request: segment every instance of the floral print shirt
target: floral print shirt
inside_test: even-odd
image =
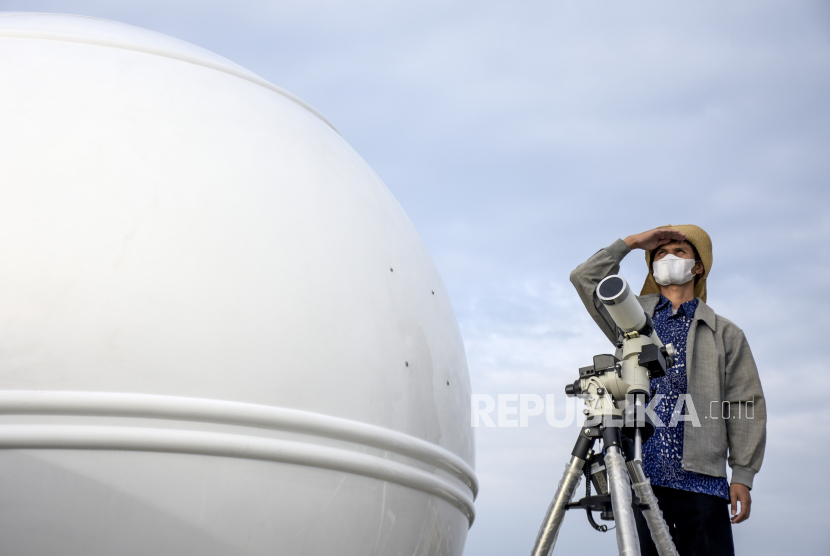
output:
[[[684,427],[683,415],[687,390],[686,353],[688,332],[698,305],[698,300],[694,299],[684,303],[672,315],[672,303],[661,295],[653,315],[653,321],[656,333],[664,344],[672,343],[676,351],[675,365],[666,371],[665,376],[651,380],[652,399],[658,395],[664,396],[654,408],[654,412],[664,426],[657,426],[654,435],[644,443],[642,452],[644,472],[653,485],[712,495],[729,500],[729,485],[725,478],[700,474],[682,469]]]

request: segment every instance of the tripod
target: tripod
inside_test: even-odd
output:
[[[641,445],[654,433],[654,426],[645,411],[650,394],[650,380],[664,375],[673,364],[674,350],[671,345],[664,346],[654,331],[651,318],[646,315],[624,279],[619,276],[609,276],[599,283],[595,293],[617,325],[621,340],[616,345],[622,352],[622,359],[609,355],[595,355],[593,365],[578,369],[580,378],[565,387],[567,395],[580,397],[586,402],[585,421],[534,545],[532,556],[551,556],[566,510],[584,508],[593,527],[602,532],[608,528],[596,525],[591,511],[599,511],[602,520],[615,520],[617,543],[620,556],[640,556],[640,545],[635,522],[634,507],[642,510],[658,552],[662,556],[677,556],[677,552],[648,480],[642,471]],[[587,496],[578,502],[570,502],[584,472],[587,480]],[[596,454],[593,449],[597,440],[602,440],[603,450]],[[597,487],[598,496],[590,496],[591,482]]]
[[[590,419],[586,419],[586,424],[582,428],[552,502],[549,507],[532,552],[532,556],[548,556],[552,553],[566,510],[584,507],[588,513],[589,519],[597,529],[604,530],[596,526],[591,515],[591,511],[600,511],[604,519],[615,519],[617,543],[620,556],[640,556],[640,549],[633,509],[638,506],[642,510],[660,556],[678,556],[648,480],[643,473],[640,459],[631,458],[631,440],[622,436],[619,424],[607,421],[601,425],[588,426]],[[604,456],[592,475],[600,474],[604,463],[604,480],[596,480],[600,484],[605,483],[607,492],[572,503],[571,500],[583,474],[586,463],[594,459],[593,446],[598,439],[602,440],[605,450]],[[636,493],[636,498],[632,493],[629,477]]]

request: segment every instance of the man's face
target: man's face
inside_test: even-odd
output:
[[[670,254],[682,259],[695,259],[694,251],[691,244],[686,241],[674,241],[659,247],[655,250],[654,261],[658,261]],[[704,268],[701,261],[697,261],[693,267],[691,272],[694,274],[703,274]]]
[[[658,247],[655,252],[654,261],[658,261],[670,254],[679,258],[690,259],[694,259],[695,257],[692,245],[685,241],[675,241]]]

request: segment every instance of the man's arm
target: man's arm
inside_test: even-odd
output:
[[[729,322],[724,332],[724,340],[726,365],[724,398],[729,404],[730,419],[725,420],[729,451],[728,462],[732,470],[732,483],[730,487],[732,522],[739,523],[750,517],[751,497],[749,492],[752,487],[754,476],[760,469],[764,455],[766,439],[766,414],[765,401],[756,365],[744,333]],[[738,502],[740,502],[740,513],[738,513]]]
[[[584,305],[599,327],[612,343],[617,343],[617,336],[616,325],[605,307],[596,295],[596,289],[599,282],[607,276],[618,273],[620,268],[619,263],[632,250],[623,240],[618,239],[608,247],[601,249],[586,261],[571,272],[570,279]]]
[[[634,249],[652,250],[659,246],[677,240],[684,240],[686,235],[678,231],[663,228],[660,228],[629,236],[624,240],[619,239],[607,247],[600,250],[585,262],[581,264],[571,273],[570,278],[588,312],[612,343],[617,343],[617,334],[616,325],[605,307],[600,301],[595,293],[597,286],[601,280],[610,275],[618,273],[621,260]]]

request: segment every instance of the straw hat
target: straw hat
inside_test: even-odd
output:
[[[710,237],[704,230],[697,226],[693,225],[668,225],[660,227],[676,230],[686,235],[686,240],[694,246],[697,250],[704,267],[704,273],[695,285],[695,296],[701,299],[705,302],[707,292],[706,287],[706,283],[712,264],[713,259],[712,254],[712,245]],[[648,266],[649,264],[649,273],[642,288],[641,295],[660,293],[660,289],[651,272],[650,262],[651,260],[651,251],[645,251],[645,259]]]

